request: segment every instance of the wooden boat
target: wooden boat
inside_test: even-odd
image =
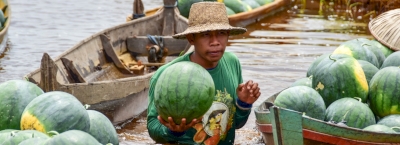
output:
[[[39,85],[45,92],[52,91],[61,91],[69,93],[73,95],[84,104],[90,105],[90,109],[98,110],[107,115],[114,124],[120,123],[139,115],[147,109],[148,101],[148,91],[150,79],[158,67],[176,58],[182,51],[186,51],[191,45],[185,40],[178,40],[171,37],[174,34],[182,32],[187,28],[188,24],[187,19],[176,13],[177,8],[162,8],[156,14],[106,29],[87,38],[66,51],[53,60],[45,53],[43,56],[40,68],[26,75],[25,78],[30,81]],[[164,5],[169,5],[176,0],[164,0]],[[153,44],[151,40],[158,42],[158,44]]]
[[[0,1],[0,7],[3,13],[6,20],[3,26],[1,27],[0,32],[0,55],[4,52],[7,46],[8,30],[10,24],[10,20],[11,12],[10,7],[8,3],[8,0],[4,0]]]
[[[244,12],[228,16],[229,20],[229,21],[232,26],[244,27],[250,24],[257,22],[261,19],[274,14],[284,9],[284,6],[287,6],[290,2],[290,0],[275,0],[274,2],[264,5],[250,11],[246,12]],[[161,8],[156,8],[146,11],[145,14],[147,16],[151,16]]]
[[[379,133],[377,132],[365,131],[357,128],[345,127],[312,118],[305,116],[300,112],[277,107],[273,105],[273,102],[279,93],[278,93],[270,97],[255,109],[256,121],[257,126],[263,137],[265,144],[276,144],[283,145],[281,144],[311,145],[338,144],[365,145],[388,144],[400,144],[400,134]]]

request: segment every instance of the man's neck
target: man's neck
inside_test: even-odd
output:
[[[190,55],[189,59],[190,57],[190,61],[194,62],[200,65],[204,68],[208,70],[211,69],[215,68],[218,64],[218,62],[208,62],[203,59],[194,52]]]

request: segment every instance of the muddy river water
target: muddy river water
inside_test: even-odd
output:
[[[318,14],[318,10],[305,8],[305,3],[295,2],[284,10],[247,27],[248,33],[230,38],[227,50],[235,53],[239,58],[242,64],[244,81],[253,80],[260,85],[262,95],[253,106],[256,107],[273,94],[289,86],[295,81],[306,76],[306,70],[315,58],[325,53],[330,53],[339,45],[345,41],[359,37],[371,38],[367,28],[367,23],[362,23],[341,19],[334,15],[327,17]],[[10,47],[0,58],[0,83],[12,79],[21,79],[25,75],[39,67],[42,55],[45,51],[53,58],[80,41],[99,31],[125,22],[125,18],[132,10],[132,0],[71,0],[67,1],[53,0],[39,0],[35,1],[21,0],[11,0],[10,3],[12,12],[11,25],[9,32],[9,43]],[[148,135],[146,128],[146,120],[143,116],[128,123],[116,127],[120,137],[121,144],[150,144],[154,143]],[[236,131],[237,137],[234,144],[262,144],[261,136],[256,128],[254,112],[244,127]],[[146,10],[162,5],[162,0],[143,0]],[[316,1],[308,1],[306,5],[318,5]]]

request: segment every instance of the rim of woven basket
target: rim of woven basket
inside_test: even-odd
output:
[[[384,45],[395,51],[399,51],[400,49],[400,9],[395,9],[383,13],[379,15],[377,17],[370,21],[368,26],[371,33],[375,39]]]

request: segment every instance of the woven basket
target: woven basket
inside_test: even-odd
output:
[[[391,49],[395,51],[396,51],[400,50],[400,9],[395,9],[383,13],[378,16],[369,22],[369,29],[374,38]]]

